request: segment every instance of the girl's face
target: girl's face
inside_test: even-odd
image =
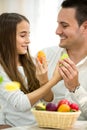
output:
[[[27,53],[28,45],[30,42],[29,36],[30,34],[30,26],[28,22],[24,20],[18,24],[17,27],[16,41],[17,51],[18,55],[22,55]]]

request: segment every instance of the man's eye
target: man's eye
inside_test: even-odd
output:
[[[61,26],[63,26],[65,28],[69,26],[65,24]]]

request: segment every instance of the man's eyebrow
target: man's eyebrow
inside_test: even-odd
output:
[[[62,21],[60,22],[57,23],[64,24],[68,24],[68,23]]]

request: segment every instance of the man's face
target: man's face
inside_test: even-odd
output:
[[[67,49],[71,49],[78,48],[78,44],[79,46],[82,45],[83,39],[82,34],[82,30],[81,26],[79,27],[78,23],[75,17],[75,9],[71,8],[62,8],[59,13],[57,21],[58,22],[58,26],[56,30],[56,34],[60,36],[60,41],[59,46]]]

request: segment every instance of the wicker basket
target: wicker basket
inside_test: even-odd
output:
[[[71,128],[72,127],[79,116],[81,112],[82,111],[74,112],[58,112],[44,111],[36,110],[32,110],[33,113],[35,117],[39,127],[52,128],[62,128],[60,129]]]

